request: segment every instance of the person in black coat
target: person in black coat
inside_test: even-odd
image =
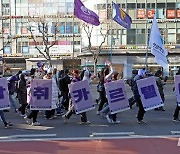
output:
[[[17,110],[22,113],[19,115],[23,116],[26,116],[25,111],[27,104],[27,87],[25,77],[25,75],[23,74],[20,75],[20,80],[18,82],[18,96],[19,102],[21,105],[19,109]]]

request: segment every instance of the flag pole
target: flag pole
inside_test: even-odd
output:
[[[73,33],[72,44],[73,42],[72,46],[73,50],[72,48],[73,51],[72,56],[72,70],[74,70],[74,10],[73,12]],[[74,5],[75,5],[75,1],[74,0]],[[74,6],[74,7],[75,7],[75,6]]]
[[[111,46],[110,57],[110,61],[112,64],[112,43],[113,39],[112,41],[113,37],[112,28],[112,16],[111,18],[110,26],[111,34]],[[111,12],[112,14],[110,15],[113,16],[113,2],[111,5]]]
[[[73,65],[72,63],[72,68],[74,71],[74,13],[73,15],[73,54],[72,61]]]
[[[147,38],[146,36],[147,41],[146,44],[147,42],[146,46],[146,50],[145,63],[145,67],[147,71],[148,69],[148,26],[147,29]]]

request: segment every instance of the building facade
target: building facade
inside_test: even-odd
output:
[[[132,69],[136,69],[141,68],[145,66],[146,56],[146,52],[148,52],[148,67],[151,72],[154,72],[161,67],[156,64],[154,57],[150,54],[150,50],[148,47],[148,42],[152,24],[153,16],[155,12],[156,14],[157,20],[160,31],[166,48],[169,52],[168,56],[169,64],[169,69],[164,71],[166,75],[173,76],[180,66],[180,57],[179,59],[180,51],[180,0],[114,0],[119,6],[131,16],[132,20],[131,30],[128,30],[117,24],[116,22],[112,21],[112,0],[94,0],[92,3],[92,0],[85,0],[84,2],[86,6],[94,5],[90,7],[98,14],[102,23],[100,27],[95,27],[92,38],[92,44],[94,47],[98,47],[102,40],[99,31],[101,26],[105,30],[109,29],[109,34],[105,43],[103,46],[98,62],[98,64],[103,64],[106,58],[112,59],[112,63],[120,67],[124,77],[130,77]],[[91,57],[86,50],[87,45],[87,41],[84,36],[82,43],[82,51],[81,56],[85,55],[84,61],[92,61]]]
[[[0,49],[2,49],[0,53],[11,68],[20,69],[24,69],[25,65],[17,66],[13,63],[13,67],[9,61],[10,58],[12,63],[15,57],[26,59],[31,58],[36,58],[38,62],[38,58],[42,58],[42,54],[40,54],[36,47],[38,47],[42,52],[44,49],[45,43],[43,39],[40,26],[42,22],[47,24],[48,45],[53,45],[50,49],[49,47],[51,57],[54,59],[63,59],[64,56],[66,60],[68,56],[72,60],[72,56],[76,56],[76,53],[80,52],[81,37],[80,32],[80,24],[79,20],[73,18],[74,2],[73,0],[0,0],[1,5],[0,10]],[[55,41],[54,38],[56,34],[56,43],[54,44]],[[36,41],[32,38],[35,37]]]

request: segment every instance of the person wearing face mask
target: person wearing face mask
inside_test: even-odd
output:
[[[139,68],[138,73],[134,78],[134,82],[135,80],[133,87],[133,92],[135,99],[138,104],[139,110],[138,109],[137,120],[138,124],[146,124],[145,120],[144,122],[143,119],[145,112],[145,110],[144,110],[140,96],[137,85],[137,81],[145,78],[146,76],[146,70],[144,69],[140,69]]]

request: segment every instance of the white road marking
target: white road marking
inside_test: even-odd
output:
[[[171,134],[175,135],[176,134],[180,134],[180,131],[171,131]]]
[[[133,135],[136,133],[132,132],[118,132],[110,133],[112,132],[108,133],[91,133],[93,134],[89,136],[91,137],[98,136],[112,136],[125,135]]]
[[[32,138],[24,139],[20,138],[12,139],[6,139],[4,138],[0,139],[0,142],[13,142],[28,141],[74,141],[81,140],[79,141],[86,140],[100,140],[115,139],[141,139],[156,138],[168,139],[169,138],[180,138],[180,135],[175,135],[159,136],[145,136],[137,135],[133,135],[131,136],[119,136],[111,137],[113,136],[107,137],[108,136],[104,137],[81,137],[75,138],[77,137],[73,138]]]
[[[56,134],[23,134],[21,135],[14,135],[8,136],[0,137],[0,141],[2,139],[7,139],[20,138],[29,138],[42,137],[54,137],[58,135]]]

